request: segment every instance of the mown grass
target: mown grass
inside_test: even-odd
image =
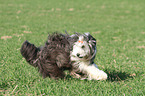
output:
[[[145,15],[144,11],[145,7],[145,0],[90,0],[86,1],[82,0],[73,0],[71,1],[61,0],[2,0],[0,2],[0,38],[1,36],[0,45],[0,95],[56,95],[71,96],[76,95],[97,96],[107,96],[111,95],[116,96],[120,95],[121,96],[125,95],[128,96],[140,96],[145,95],[145,56]],[[97,48],[98,50],[95,62],[98,66],[108,74],[108,80],[104,81],[90,81],[74,79],[69,76],[69,74],[65,80],[53,80],[49,78],[43,79],[37,71],[37,70],[28,64],[22,57],[20,53],[20,48],[23,42],[27,40],[34,44],[38,46],[43,45],[47,38],[47,34],[57,31],[62,32],[67,30],[69,34],[73,34],[75,32],[90,32],[97,40]]]

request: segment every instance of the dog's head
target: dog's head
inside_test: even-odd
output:
[[[78,34],[72,35],[72,38],[76,39],[75,40],[75,42],[73,44],[71,54],[71,59],[74,60],[90,60],[95,57],[96,53],[96,39],[92,37],[89,33],[84,33],[86,34]]]

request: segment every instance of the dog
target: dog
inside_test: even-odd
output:
[[[65,76],[64,70],[71,70],[72,67],[70,59],[70,44],[68,40],[69,40],[68,37],[70,36],[65,36],[64,34],[58,33],[54,33],[48,36],[48,40],[46,41],[45,45],[41,47],[37,47],[33,44],[32,44],[27,41],[26,41],[23,43],[20,51],[22,55],[26,60],[29,64],[35,67],[38,67],[38,71],[42,74],[43,78],[48,77],[55,79],[64,78]]]
[[[33,44],[32,44],[27,41],[26,41],[23,43],[20,51],[22,55],[26,60],[29,64],[35,67],[38,67],[38,71],[42,74],[43,78],[48,77],[55,79],[64,78],[65,76],[64,70],[69,70],[71,76],[75,77],[76,78],[92,80],[92,79],[97,80],[103,80],[107,79],[107,74],[103,71],[98,69],[97,65],[94,62],[97,50],[96,47],[96,39],[88,33],[82,34],[76,33],[72,35],[66,34],[57,33],[53,33],[53,34],[48,36],[48,40],[46,41],[45,45],[41,47],[37,47]]]
[[[88,33],[84,33],[86,34],[75,34],[70,36],[71,38],[72,39],[68,41],[72,43],[70,43],[72,47],[70,54],[70,56],[72,68],[71,72],[70,72],[73,77],[78,78],[92,80],[106,80],[107,78],[107,74],[103,71],[98,69],[98,67],[94,62],[94,61],[96,54],[97,51],[96,46],[96,39]]]

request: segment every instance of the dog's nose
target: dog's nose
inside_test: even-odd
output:
[[[80,55],[78,52],[77,54],[78,58]]]

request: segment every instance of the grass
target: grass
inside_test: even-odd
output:
[[[145,7],[145,0],[85,0],[48,0],[0,0],[0,38],[1,36],[0,45],[0,95],[54,95],[61,96],[59,95],[68,96],[78,95],[93,96],[131,96],[141,96],[145,95],[145,29],[145,15],[144,11]],[[74,79],[68,76],[68,78],[64,80],[53,80],[49,78],[43,79],[37,71],[37,70],[28,64],[22,57],[20,53],[20,48],[23,42],[27,40],[34,44],[38,46],[43,45],[47,38],[47,34],[55,31],[64,32],[66,29],[71,35],[75,32],[90,32],[97,40],[97,48],[98,50],[95,62],[98,66],[108,74],[108,80],[104,81],[90,81]]]

